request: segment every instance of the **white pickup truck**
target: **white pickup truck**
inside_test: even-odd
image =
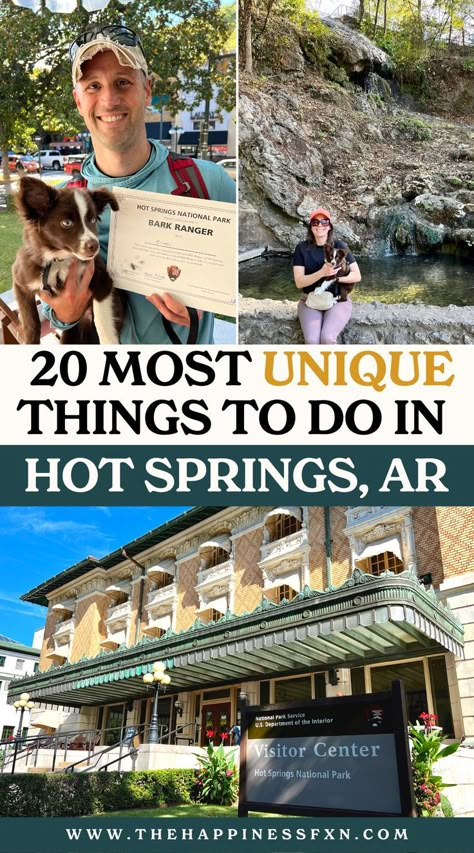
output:
[[[64,158],[59,151],[52,149],[48,150],[40,150],[39,154],[41,166],[42,169],[52,169],[56,171],[62,170],[64,166]],[[38,153],[35,157],[38,158]]]

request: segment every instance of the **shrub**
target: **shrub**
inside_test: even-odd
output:
[[[235,801],[237,793],[238,775],[234,760],[234,752],[226,756],[222,743],[217,749],[210,743],[205,756],[196,756],[201,766],[199,770],[195,770],[195,783],[194,798],[202,802],[219,805],[230,805]]]
[[[120,810],[156,806],[170,802],[189,803],[195,782],[194,770],[190,769],[131,772],[61,773],[0,775],[0,817],[44,817],[77,816]]]
[[[395,125],[398,131],[403,137],[416,141],[422,141],[431,139],[432,133],[428,124],[420,119],[408,117],[400,117],[395,120]]]
[[[417,814],[424,817],[433,817],[441,813],[445,816],[452,814],[452,808],[447,797],[441,794],[441,789],[452,786],[442,782],[442,777],[434,774],[433,769],[434,765],[439,759],[454,753],[459,747],[459,743],[453,743],[442,748],[442,743],[445,738],[442,734],[442,728],[436,724],[438,717],[424,712],[418,716],[421,721],[409,726],[409,735],[412,750],[411,755],[414,789]]]
[[[332,63],[328,63],[325,73],[326,77],[333,82],[338,84],[343,87],[347,86],[349,82],[349,78],[347,73],[345,69]]]

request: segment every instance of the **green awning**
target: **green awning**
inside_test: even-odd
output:
[[[156,660],[164,660],[171,676],[170,693],[178,692],[333,667],[348,667],[448,651],[463,657],[463,627],[446,605],[438,601],[434,591],[421,586],[415,574],[407,571],[397,575],[388,572],[376,578],[356,569],[350,578],[337,589],[323,592],[306,588],[291,601],[277,605],[264,598],[253,612],[239,616],[229,613],[217,622],[205,626],[197,620],[189,630],[176,634],[170,631],[158,639],[146,638],[133,647],[122,647],[113,652],[102,652],[94,658],[52,669],[45,673],[10,683],[9,695],[13,700],[26,689],[34,699],[67,705],[97,705],[150,695],[141,679]]]

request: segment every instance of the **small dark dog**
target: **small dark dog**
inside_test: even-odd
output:
[[[329,281],[329,290],[342,302],[347,301],[348,294],[352,289],[352,285],[345,285],[338,281],[339,277],[343,277],[349,274],[350,270],[347,260],[348,249],[336,248],[333,243],[327,242],[324,247],[325,262],[330,263],[333,268],[340,268],[335,277]]]
[[[87,343],[118,344],[123,315],[122,302],[99,254],[99,241],[97,235],[97,219],[108,204],[116,212],[118,204],[113,194],[104,188],[91,191],[67,187],[57,190],[34,177],[21,177],[16,203],[24,224],[23,245],[19,250],[12,268],[14,289],[26,344],[40,344],[40,322],[36,306],[36,294],[45,291],[53,295],[62,291],[71,264],[76,257],[79,261],[79,277],[90,260],[95,259],[95,271],[89,286],[93,294],[92,304],[76,326],[62,333],[61,344],[83,344]]]

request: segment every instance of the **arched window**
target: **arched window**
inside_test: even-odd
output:
[[[284,600],[290,601],[294,598],[296,594],[295,590],[288,585],[284,584],[276,588],[276,597],[277,603],[281,603]]]
[[[228,561],[230,557],[231,545],[230,538],[227,533],[223,533],[214,536],[200,545],[199,550],[201,558],[201,570],[209,569],[222,564]]]
[[[265,518],[266,542],[274,542],[299,531],[302,526],[300,509],[295,507],[279,507],[272,510]]]
[[[375,576],[379,576],[388,570],[395,573],[403,572],[405,567],[403,562],[400,536],[398,534],[393,536],[366,543],[359,553],[355,560],[356,566],[365,572]]]
[[[154,575],[153,578],[152,589],[155,591],[169,586],[174,583],[174,576],[164,572]]]
[[[207,568],[211,568],[221,564],[227,561],[229,556],[227,552],[223,548],[219,547],[214,547],[216,548],[209,549],[206,553],[205,559]]]
[[[403,572],[404,568],[402,561],[393,552],[385,551],[385,552],[368,557],[365,561],[365,571],[375,576],[381,575],[388,570],[397,573]]]

